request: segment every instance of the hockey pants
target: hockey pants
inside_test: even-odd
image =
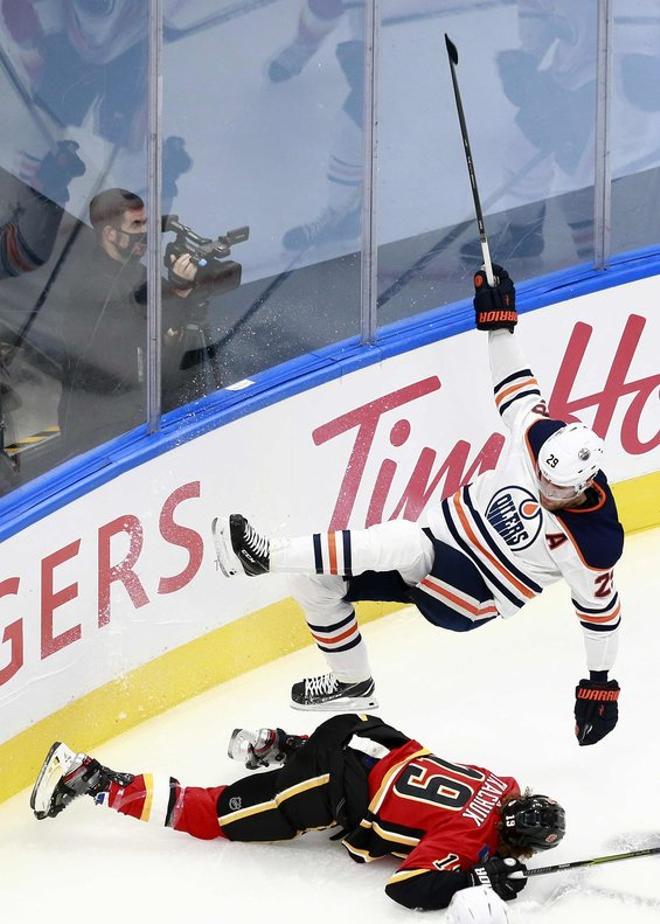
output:
[[[349,714],[333,717],[320,725],[300,749],[290,756],[283,768],[248,775],[229,785],[213,787],[183,787],[177,779],[145,773],[136,775],[128,786],[112,783],[108,793],[96,798],[98,802],[143,821],[173,828],[201,839],[225,838],[230,840],[251,842],[287,840],[306,830],[324,829],[335,825],[341,816],[338,806],[352,805],[353,823],[366,811],[368,804],[367,776],[376,760],[345,746],[354,732],[372,735],[390,749],[403,746],[409,739],[377,718]]]

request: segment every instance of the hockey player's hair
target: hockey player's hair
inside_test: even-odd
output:
[[[534,855],[535,851],[530,848],[517,847],[509,843],[505,838],[505,831],[503,819],[501,818],[497,825],[497,829],[500,836],[497,854],[503,858],[511,857],[522,860],[529,859]],[[511,802],[521,797],[511,794],[502,803],[501,813],[503,813],[507,805]],[[532,795],[532,791],[529,787],[524,790],[522,797],[526,798]]]
[[[144,208],[144,202],[140,196],[122,188],[110,188],[99,193],[91,200],[89,208],[90,220],[95,231],[99,233],[105,225],[113,225],[120,224],[124,213],[128,211],[134,211]]]

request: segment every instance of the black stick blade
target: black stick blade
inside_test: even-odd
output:
[[[450,59],[456,67],[458,64],[458,52],[456,47],[447,34],[445,32],[445,40],[447,52]]]

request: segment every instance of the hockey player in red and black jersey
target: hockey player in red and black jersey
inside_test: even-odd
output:
[[[455,631],[469,631],[497,617],[509,618],[547,586],[563,578],[570,587],[572,603],[583,630],[589,676],[579,681],[576,691],[576,733],[579,745],[593,745],[617,725],[619,684],[608,676],[616,658],[621,609],[612,571],[623,549],[623,533],[612,494],[600,465],[604,442],[585,425],[550,418],[536,379],[522,356],[513,332],[517,321],[514,284],[503,267],[496,267],[496,286],[490,287],[482,270],[475,275],[476,328],[487,331],[495,403],[509,435],[495,468],[426,511],[426,525],[396,520],[363,529],[318,533],[297,538],[271,539],[258,534],[242,515],[215,518],[212,525],[219,566],[225,575],[258,575],[268,571],[293,573],[292,592],[303,607],[311,634],[328,662],[331,672],[293,684],[291,705],[300,709],[367,710],[377,706],[366,647],[359,630],[353,603],[360,600],[413,602],[430,623]]]
[[[555,847],[565,834],[564,810],[552,798],[521,791],[516,780],[481,767],[447,761],[374,716],[347,714],[329,718],[307,738],[286,734],[282,729],[236,730],[230,740],[229,755],[251,769],[273,765],[279,768],[244,777],[233,783],[208,788],[186,787],[173,778],[146,773],[121,773],[108,769],[88,755],[75,753],[62,743],[55,743],[46,757],[31,795],[30,805],[38,819],[57,816],[77,795],[90,795],[96,803],[141,820],[177,829],[199,838],[262,842],[292,839],[307,830],[339,827],[338,838],[353,859],[363,864],[391,855],[401,861],[385,888],[390,898],[412,909],[447,908],[456,892],[485,884],[506,901],[514,899],[526,883],[524,862],[535,852]]]

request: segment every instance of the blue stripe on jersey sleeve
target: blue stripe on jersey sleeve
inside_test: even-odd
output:
[[[521,369],[509,375],[495,385],[494,388],[495,395],[503,387],[516,379],[523,377],[534,377],[531,369]]]
[[[618,593],[615,593],[614,597],[602,607],[587,607],[572,598],[572,603],[574,604],[575,608],[586,614],[592,614],[596,615],[604,613],[611,609],[614,609],[618,601]]]
[[[583,628],[591,631],[603,633],[604,632],[611,632],[615,630],[619,627],[621,620],[620,616],[614,625],[605,625],[599,624],[597,625],[581,621],[579,622]]]
[[[518,393],[498,408],[501,417],[509,407],[518,400],[529,396],[534,395],[541,397],[541,393],[539,389],[533,388],[535,389],[529,389]]]

